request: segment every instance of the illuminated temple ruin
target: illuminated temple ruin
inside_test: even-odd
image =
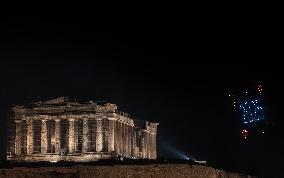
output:
[[[17,161],[49,161],[54,162],[63,160],[66,161],[94,161],[100,159],[105,159],[118,156],[136,159],[139,158],[156,159],[156,136],[158,123],[154,123],[150,122],[133,119],[128,114],[118,111],[116,105],[104,102],[81,102],[71,101],[64,97],[59,98],[43,102],[36,102],[29,105],[13,107],[10,118],[10,127],[8,137],[7,159]]]

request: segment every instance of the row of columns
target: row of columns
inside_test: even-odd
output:
[[[70,118],[69,121],[69,123],[68,144],[69,153],[74,153],[75,149],[75,120],[74,118]],[[103,137],[102,122],[102,118],[96,119],[97,123],[96,124],[97,128],[96,129],[96,152],[101,152],[103,148]],[[88,123],[88,118],[83,118],[83,136],[82,151],[83,153],[87,153],[88,151],[88,136],[89,132]]]
[[[27,154],[30,155],[34,153],[34,142],[33,135],[34,137],[33,128],[33,121],[32,119],[28,119],[27,121],[26,119],[27,127]],[[41,119],[41,154],[46,154],[47,152],[48,143],[47,140],[47,119]],[[22,154],[21,149],[21,142],[22,144],[21,135],[21,127],[22,121],[20,120],[16,120],[16,126],[15,145],[15,153],[16,155],[20,155]],[[55,144],[55,153],[58,154],[60,153],[60,121],[59,119],[55,119],[55,136],[54,140],[52,144]]]
[[[74,153],[75,149],[75,118],[68,118],[69,125],[68,134],[68,145],[69,153]],[[47,134],[47,119],[41,119],[41,154],[46,154],[48,145]],[[34,153],[33,146],[33,123],[32,118],[27,120],[27,154],[30,155]],[[55,119],[55,134],[54,138],[51,143],[55,145],[55,154],[60,154],[61,149],[60,136],[61,136],[60,131],[60,119]],[[102,119],[97,119],[96,145],[96,152],[101,152],[103,149],[103,136],[102,123]],[[16,126],[15,149],[15,155],[22,155],[21,148],[21,142],[22,144],[21,135],[21,126],[22,120],[16,120]],[[114,130],[114,126],[115,122],[114,118],[109,118],[108,144],[107,148],[109,152],[114,151],[114,137],[115,135]],[[88,152],[88,118],[83,118],[83,135],[82,152],[84,153]]]
[[[156,154],[156,133],[148,130],[142,130],[142,138],[141,142],[142,150],[141,155],[139,155],[139,150],[136,143],[136,135],[134,130],[134,124],[126,121],[122,119],[118,119],[115,117],[108,117],[108,139],[107,152],[114,152],[120,154],[124,156],[135,157],[141,156],[144,158],[155,159],[157,155]],[[75,118],[68,118],[69,125],[68,138],[68,148],[70,154],[74,153],[75,149]],[[96,119],[97,123],[96,134],[96,152],[100,152],[103,151],[103,141],[102,118],[98,118],[100,119]],[[27,154],[29,155],[34,153],[33,148],[33,128],[32,119],[27,119]],[[61,137],[60,124],[60,119],[55,119],[55,133],[53,141],[52,139],[52,144],[55,144],[55,154],[60,154],[61,150],[60,135]],[[41,154],[47,154],[47,119],[42,119],[41,130]],[[89,133],[88,122],[88,118],[83,118],[83,134],[82,153],[88,153],[88,137]],[[16,121],[16,130],[15,147],[15,151],[16,155],[21,155],[21,141],[20,137],[21,133],[21,121]]]
[[[125,156],[130,156],[128,157],[134,156],[134,152],[133,148],[135,147],[131,146],[134,144],[133,138],[134,140],[133,134],[134,136],[133,127],[134,125],[123,120],[121,120],[115,119],[117,120],[112,120],[112,124],[111,127],[113,130],[114,136],[110,137],[113,139],[114,139],[114,146],[112,147],[115,152],[119,154],[121,154]]]
[[[143,129],[142,135],[143,133],[142,142],[142,158],[155,159],[156,159],[156,133],[150,132],[152,131],[144,130]]]

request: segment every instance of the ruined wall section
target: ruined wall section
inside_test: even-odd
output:
[[[31,168],[22,168],[16,167],[12,169],[0,169],[0,178],[17,178],[28,177],[47,178],[60,177],[69,178],[73,177],[84,178],[103,177],[120,178],[125,177],[129,177],[150,178],[148,177],[162,178],[166,177],[171,178],[253,178],[252,176],[229,172],[208,167],[204,166],[183,164],[154,164],[150,165],[125,165],[103,166],[85,166],[63,167],[53,167]]]

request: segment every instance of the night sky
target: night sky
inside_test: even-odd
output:
[[[107,101],[117,104],[120,110],[127,112],[136,118],[160,123],[158,131],[158,156],[163,157],[170,157],[179,158],[180,153],[192,156],[199,160],[207,160],[211,165],[222,169],[235,170],[260,175],[266,175],[272,172],[280,172],[280,162],[283,158],[283,122],[282,118],[283,96],[282,80],[279,67],[258,61],[256,54],[260,52],[253,42],[258,42],[250,36],[246,36],[242,33],[233,33],[228,26],[227,32],[220,30],[208,30],[209,26],[193,26],[189,29],[156,27],[152,25],[146,26],[132,26],[128,28],[122,28],[115,23],[108,28],[102,29],[100,25],[92,23],[91,19],[48,17],[6,17],[1,20],[3,27],[0,33],[0,66],[1,142],[2,158],[5,153],[5,141],[6,123],[5,114],[10,106],[14,104],[21,104],[64,96],[79,100]],[[266,134],[257,137],[245,143],[240,140],[240,118],[233,108],[228,98],[228,92],[232,90],[240,91],[254,86],[261,81],[264,85],[265,106],[268,108],[265,117],[272,121],[273,125]],[[252,63],[251,58],[257,61]]]

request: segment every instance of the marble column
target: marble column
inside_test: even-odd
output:
[[[151,159],[155,159],[154,156],[155,158],[154,153],[155,155],[154,150],[154,133],[151,133]]]
[[[83,118],[83,137],[82,152],[84,153],[88,152],[88,118]]]
[[[109,117],[108,120],[109,124],[108,137],[108,151],[110,152],[114,151],[114,144],[115,140],[114,142],[115,132],[115,127],[114,129],[115,125],[115,118],[111,117]]]
[[[72,153],[74,152],[75,146],[75,140],[74,125],[75,120],[74,118],[70,118],[68,119],[69,123],[69,136],[68,145],[69,153],[73,154]]]
[[[153,154],[154,159],[157,159],[157,134],[154,134],[153,141],[153,143],[154,155]]]
[[[148,132],[148,146],[147,144],[148,148],[147,151],[148,149],[148,159],[152,158],[151,157],[151,147],[152,149],[151,144],[151,134],[152,133]]]
[[[41,154],[46,154],[47,152],[47,122],[46,124],[47,120],[45,119],[40,120],[42,121],[41,128]]]
[[[97,121],[97,125],[96,140],[96,152],[101,152],[103,147],[103,139],[102,124],[102,118],[98,118]]]
[[[143,130],[142,133],[141,143],[142,151],[142,158],[146,158],[146,137],[145,130]]]
[[[150,159],[155,159],[154,156],[154,133],[150,133],[150,145],[151,149],[150,147],[151,152],[150,153]]]
[[[152,144],[152,133],[150,132],[148,132],[148,158],[151,159],[152,159],[152,154],[153,150],[151,149],[153,149]]]
[[[128,125],[126,122],[124,126],[125,126],[125,155],[128,156],[129,155],[128,146]]]
[[[57,154],[61,154],[61,144],[60,140],[61,136],[60,131],[61,133],[60,128],[60,119],[55,119],[55,153]]]
[[[146,131],[144,132],[145,136],[144,134],[145,138],[144,144],[145,150],[145,158],[148,158],[148,132]]]
[[[114,149],[115,153],[118,153],[118,150],[117,147],[118,149],[117,144],[117,136],[118,138],[117,131],[117,120],[114,120]]]
[[[18,155],[16,156],[21,155],[21,123],[23,123],[19,120],[15,120],[15,125],[16,123],[15,127],[16,131],[15,140],[15,154]]]
[[[117,153],[118,153],[117,150],[117,122],[118,121],[114,120],[114,152]]]
[[[128,144],[129,156],[132,156],[132,136],[131,127],[132,129],[131,125],[128,125],[128,141],[129,139]]]
[[[125,155],[128,156],[129,156],[129,152],[128,147],[129,149],[128,145],[129,147],[128,142],[128,124],[126,123],[124,124],[125,128],[125,146],[124,144],[125,148]]]
[[[128,156],[128,125],[126,122],[124,126],[125,128],[125,155]]]
[[[123,146],[123,155],[126,155],[127,150],[126,139],[126,125],[124,121],[123,123],[123,144],[122,142]]]
[[[131,155],[134,157],[136,157],[136,151],[135,153],[136,147],[136,134],[135,136],[133,125],[131,127]]]
[[[150,134],[151,133],[147,132],[147,157],[149,160],[151,151],[150,148]]]
[[[120,138],[119,139],[120,153],[123,154],[123,123],[124,122],[120,121],[119,128],[119,134]]]
[[[33,154],[33,123],[32,125],[33,121],[32,119],[28,119],[27,122],[27,153],[28,155]]]

